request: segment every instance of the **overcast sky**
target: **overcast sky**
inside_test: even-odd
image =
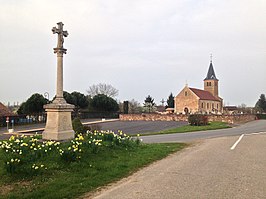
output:
[[[0,23],[1,27],[0,36],[0,102],[6,103],[23,102],[34,93],[43,94],[48,91],[51,99],[55,94],[56,79],[56,55],[52,52],[57,43],[57,36],[52,33],[51,29],[61,20],[64,24],[64,28],[69,34],[64,43],[67,53],[64,57],[64,90],[69,92],[78,91],[85,94],[90,85],[100,83],[111,84],[120,91],[117,99],[121,101],[134,99],[143,103],[146,96],[151,95],[159,105],[162,98],[167,99],[170,93],[177,95],[187,82],[190,87],[203,89],[203,80],[207,75],[210,59],[210,53],[213,53],[213,64],[216,75],[219,80],[219,93],[226,105],[239,105],[243,103],[249,106],[254,106],[260,95],[266,91],[266,0],[132,0],[27,0],[0,0]]]

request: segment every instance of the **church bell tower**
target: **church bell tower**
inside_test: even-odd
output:
[[[219,97],[218,92],[218,81],[219,81],[216,77],[213,66],[212,61],[212,57],[211,55],[210,65],[208,71],[207,76],[204,80],[204,90],[210,92],[213,96],[218,97]]]

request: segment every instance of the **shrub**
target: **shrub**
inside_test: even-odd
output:
[[[266,114],[256,114],[256,117],[259,119],[266,119]]]
[[[92,131],[90,132],[99,131],[101,130],[101,125],[97,124],[91,124],[93,125],[90,125],[86,126],[88,125],[84,126],[84,127],[86,131]]]
[[[72,122],[73,130],[74,130],[76,135],[78,134],[82,134],[86,132],[86,130],[81,122],[79,118],[75,118]]]
[[[208,125],[208,117],[205,115],[197,114],[193,114],[195,115],[189,115],[188,120],[189,124],[193,126],[199,126]]]

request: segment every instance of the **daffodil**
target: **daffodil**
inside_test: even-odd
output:
[[[15,136],[13,134],[9,139],[9,141],[14,141],[15,140]]]

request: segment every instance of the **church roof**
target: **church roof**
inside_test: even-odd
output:
[[[212,62],[210,62],[210,65],[208,70],[207,77],[203,80],[218,80],[216,77],[213,66]]]
[[[0,102],[0,117],[7,116],[13,116],[14,114],[5,106]]]
[[[207,100],[216,101],[220,101],[219,99],[214,96],[209,92],[207,91],[194,88],[189,88],[192,92],[196,94],[201,100]]]

